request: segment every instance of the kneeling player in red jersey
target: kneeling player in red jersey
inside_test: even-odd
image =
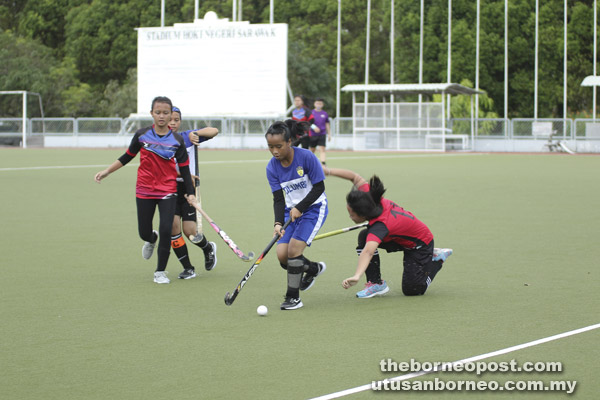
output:
[[[373,176],[368,183],[359,175],[349,170],[324,167],[325,174],[349,180],[356,186],[347,196],[347,208],[350,218],[357,224],[368,220],[368,227],[359,233],[357,251],[359,258],[356,273],[343,281],[342,286],[346,289],[357,284],[361,276],[366,273],[367,282],[365,288],[357,293],[358,298],[368,298],[387,293],[389,289],[386,282],[381,278],[378,248],[384,249],[388,252],[404,251],[402,290],[406,296],[423,295],[447,258],[452,254],[452,249],[434,249],[433,235],[427,226],[411,213],[390,200],[383,198],[385,190],[384,185],[377,176]]]

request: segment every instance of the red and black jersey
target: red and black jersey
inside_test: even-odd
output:
[[[399,245],[406,250],[413,250],[429,244],[433,240],[433,236],[428,227],[411,213],[388,199],[382,198],[381,203],[383,207],[383,212],[376,218],[369,220],[367,235],[367,241],[374,241],[378,243],[386,243],[393,242]],[[369,192],[369,184],[364,184],[358,189],[365,192]]]
[[[136,187],[136,197],[144,199],[161,199],[177,193],[177,172],[176,165],[183,167],[190,165],[183,138],[179,134],[169,131],[166,135],[160,136],[155,132],[154,127],[140,129],[136,132],[125,155],[120,160],[124,165],[140,151],[140,165],[138,169]],[[187,194],[193,194],[193,189],[190,189]]]

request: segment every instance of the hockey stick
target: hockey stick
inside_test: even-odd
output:
[[[559,141],[558,144],[563,151],[569,154],[576,154],[575,152],[568,148],[565,142],[563,141]]]
[[[195,203],[194,206],[202,215],[209,223],[212,227],[231,249],[241,260],[246,262],[251,261],[254,257],[254,252],[250,252],[246,256],[243,251],[238,248],[237,246],[229,236],[211,219],[197,203]]]
[[[200,179],[199,175],[198,152],[198,147],[194,144],[194,170],[196,178],[194,184],[195,182],[195,193],[198,204],[201,207]],[[196,217],[197,227],[197,234],[203,232],[202,219],[202,215],[197,213]]]
[[[274,236],[267,246],[245,275],[232,293],[227,292],[225,296],[225,304],[229,306],[233,303],[235,299],[261,262],[273,246],[280,238],[279,236]],[[282,230],[285,230],[291,222],[291,219],[287,219],[289,220],[283,225]]]
[[[313,241],[344,233],[364,227],[368,225],[368,223],[366,222],[361,224],[336,230],[318,235],[314,237]]]

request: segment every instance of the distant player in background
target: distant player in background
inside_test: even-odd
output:
[[[303,130],[297,139],[300,146],[305,149],[309,149],[310,133],[310,129],[308,128],[313,122],[313,118],[310,109],[306,105],[306,98],[302,95],[296,95],[294,98],[294,102],[295,108],[292,112],[292,120],[299,122],[307,122],[308,124],[304,124],[300,125]]]
[[[314,103],[315,108],[312,112],[313,122],[310,133],[309,144],[310,150],[314,153],[318,146],[320,154],[319,157],[322,164],[326,165],[326,157],[325,153],[326,141],[331,139],[329,116],[327,112],[323,110],[324,104],[324,100],[321,98],[317,98]]]
[[[188,203],[184,196],[185,194],[185,186],[182,176],[177,176],[177,202],[171,235],[171,245],[176,255],[185,270],[177,276],[181,279],[190,279],[196,277],[195,269],[191,262],[186,244],[182,234],[182,225],[183,227],[183,232],[192,242],[203,250],[205,259],[205,269],[208,271],[212,270],[217,264],[216,246],[215,242],[208,242],[204,235],[198,232],[196,209]],[[218,134],[218,129],[211,127],[207,127],[199,130],[189,130],[179,133],[183,138],[188,155],[190,171],[196,171],[196,156],[195,146],[214,137]],[[173,107],[169,127],[174,132],[178,132],[180,127],[182,118],[180,108]],[[198,176],[192,175],[193,179],[199,180]]]
[[[189,162],[183,138],[169,129],[169,124],[172,112],[172,101],[166,97],[157,97],[152,100],[151,113],[155,124],[149,129],[145,127],[137,131],[133,137],[127,152],[106,169],[97,173],[94,178],[98,183],[112,173],[124,166],[140,152],[140,163],[137,174],[136,197],[139,236],[146,242],[142,249],[142,255],[144,259],[150,259],[158,240],[158,257],[157,266],[154,276],[154,282],[161,284],[170,283],[165,271],[170,253],[171,233],[177,199],[177,163],[183,179],[188,200],[192,203],[196,201],[192,179],[189,167]],[[152,229],[153,218],[157,205],[159,210],[160,220],[158,232]]]
[[[355,294],[359,298],[368,298],[387,293],[389,289],[386,282],[381,278],[378,248],[384,249],[388,252],[404,251],[402,290],[406,296],[423,295],[447,258],[452,254],[452,249],[434,249],[433,235],[427,226],[411,213],[390,200],[383,198],[386,189],[378,177],[373,175],[368,184],[359,174],[349,170],[324,167],[325,174],[342,178],[351,181],[355,187],[346,197],[348,214],[355,223],[368,222],[368,227],[359,233],[357,251],[359,258],[356,273],[343,281],[342,286],[346,289],[357,284],[361,276],[366,273],[367,282],[364,289]]]
[[[309,246],[326,219],[328,212],[323,170],[316,156],[307,150],[292,146],[292,139],[303,134],[304,130],[300,124],[292,120],[274,122],[268,129],[265,136],[268,143],[269,150],[273,156],[266,168],[267,177],[273,196],[274,218],[274,234],[281,237],[277,246],[277,254],[280,264],[287,272],[287,290],[284,301],[281,305],[281,310],[293,310],[303,307],[299,294],[299,290],[308,290],[313,284],[315,280],[326,268],[325,262],[312,262],[303,256],[303,251]],[[283,231],[282,226],[290,217],[293,222]]]

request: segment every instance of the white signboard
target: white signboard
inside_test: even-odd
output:
[[[147,114],[150,110],[152,99],[157,96],[168,96],[182,111],[183,119],[187,116],[278,116],[286,114],[287,52],[287,24],[252,24],[241,22],[220,22],[213,24],[200,23],[188,24],[178,24],[172,27],[138,29],[138,114]]]

